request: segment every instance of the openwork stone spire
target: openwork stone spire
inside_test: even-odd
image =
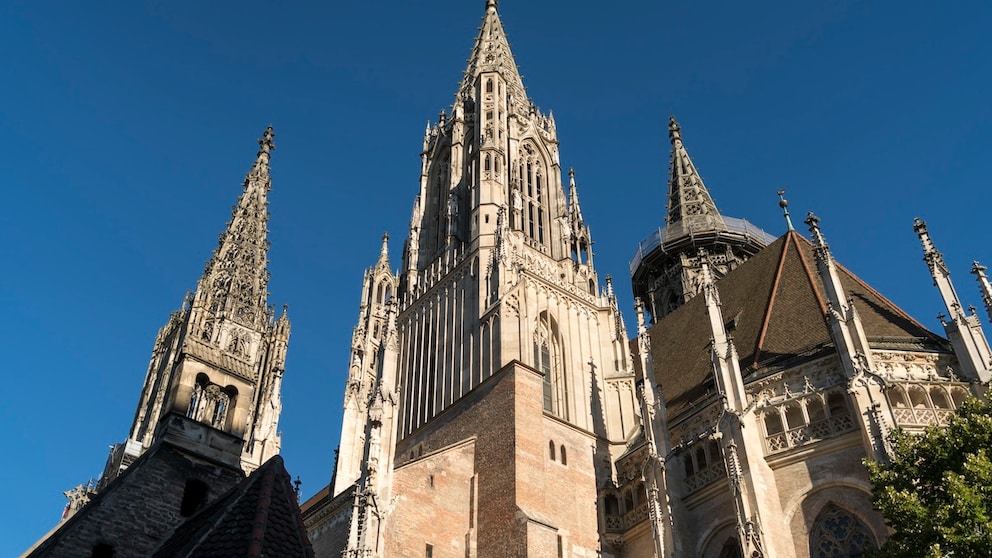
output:
[[[723,225],[722,218],[716,206],[686,150],[681,135],[681,128],[673,115],[669,123],[669,134],[672,145],[672,152],[669,185],[669,201],[666,221],[670,225],[684,221],[690,228],[695,229],[701,224]]]
[[[225,317],[245,326],[256,327],[263,325],[267,319],[267,284],[268,280],[267,259],[268,243],[267,239],[268,205],[267,194],[271,187],[269,159],[271,152],[275,148],[273,128],[268,127],[258,141],[260,148],[255,162],[245,178],[244,190],[233,209],[232,218],[227,224],[227,228],[220,236],[218,247],[207,264],[203,276],[198,283],[196,301],[217,317]]]
[[[497,10],[499,4],[494,0],[487,0],[485,16],[466,68],[458,93],[459,98],[470,98],[478,76],[485,72],[498,72],[506,82],[511,94],[521,100],[526,98],[523,83],[513,56]]]

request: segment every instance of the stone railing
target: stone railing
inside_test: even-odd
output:
[[[693,492],[715,480],[725,477],[725,466],[722,461],[718,461],[687,477],[685,482],[688,492]]]
[[[624,514],[623,519],[624,528],[629,529],[635,525],[647,519],[648,517],[648,507],[646,502],[639,505],[632,510]]]
[[[610,514],[605,516],[605,525],[606,531],[611,531],[618,532],[624,530],[624,520],[623,516],[619,515],[614,515]]]
[[[852,416],[844,414],[832,417],[771,435],[766,436],[766,446],[769,453],[775,453],[825,439],[829,437],[854,430],[855,426]]]
[[[911,408],[895,407],[893,412],[897,426],[923,426],[946,425],[950,416],[954,411],[949,409]]]

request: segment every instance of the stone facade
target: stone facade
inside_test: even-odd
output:
[[[629,341],[609,278],[601,281],[593,265],[591,232],[581,213],[574,171],[563,183],[556,124],[527,98],[493,0],[488,0],[481,29],[451,110],[428,127],[423,143],[420,183],[399,271],[391,272],[385,238],[378,262],[366,273],[352,349],[340,450],[332,484],[304,505],[304,518],[317,556],[471,556],[780,558],[845,555],[882,544],[888,532],[883,519],[872,507],[864,459],[886,459],[885,435],[893,429],[940,424],[969,395],[983,396],[989,383],[989,350],[976,316],[962,311],[941,260],[922,224],[916,224],[932,274],[948,305],[947,340],[927,330],[833,259],[815,215],[808,218],[811,241],[792,229],[777,239],[743,220],[721,215],[690,158],[674,117],[668,125],[672,148],[666,224],[639,246],[631,268],[639,329]],[[975,270],[991,301],[983,267]]]

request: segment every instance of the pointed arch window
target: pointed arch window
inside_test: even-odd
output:
[[[544,410],[564,419],[568,418],[567,388],[562,357],[561,343],[556,324],[548,317],[547,313],[543,313],[540,318],[534,334],[534,360],[535,368],[542,374],[543,396],[543,406]]]
[[[545,166],[531,145],[525,145],[520,153],[521,161],[519,169],[523,210],[521,229],[530,239],[545,249],[549,240],[548,227],[552,212],[549,206],[548,183],[546,176]]]
[[[238,392],[232,385],[225,388],[211,382],[205,374],[198,374],[187,410],[186,416],[196,421],[208,424],[219,429],[226,428],[230,411],[234,404]]]
[[[852,513],[833,504],[829,504],[818,516],[810,533],[810,558],[831,558],[835,557],[854,558],[862,558],[869,549],[878,549],[874,537],[864,523]]]

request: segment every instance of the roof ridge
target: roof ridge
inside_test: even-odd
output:
[[[778,290],[786,258],[788,254],[789,238],[787,237],[784,243],[776,271],[775,277],[772,283],[765,314],[763,318],[761,329],[755,345],[754,354],[752,365],[756,367],[759,361],[763,344],[771,318],[775,301],[775,296]]]
[[[803,265],[804,271],[809,281],[817,301],[820,307],[822,313],[825,317],[828,310],[827,305],[818,287],[818,284],[804,253],[799,244],[797,238],[802,240],[812,247],[808,240],[796,231],[792,231],[790,237],[796,244],[798,254]]]
[[[260,491],[255,506],[255,513],[252,523],[247,556],[251,558],[261,558],[263,554],[265,535],[268,525],[268,512],[272,503],[272,494],[275,482],[276,471],[270,466],[263,474],[260,480]]]

